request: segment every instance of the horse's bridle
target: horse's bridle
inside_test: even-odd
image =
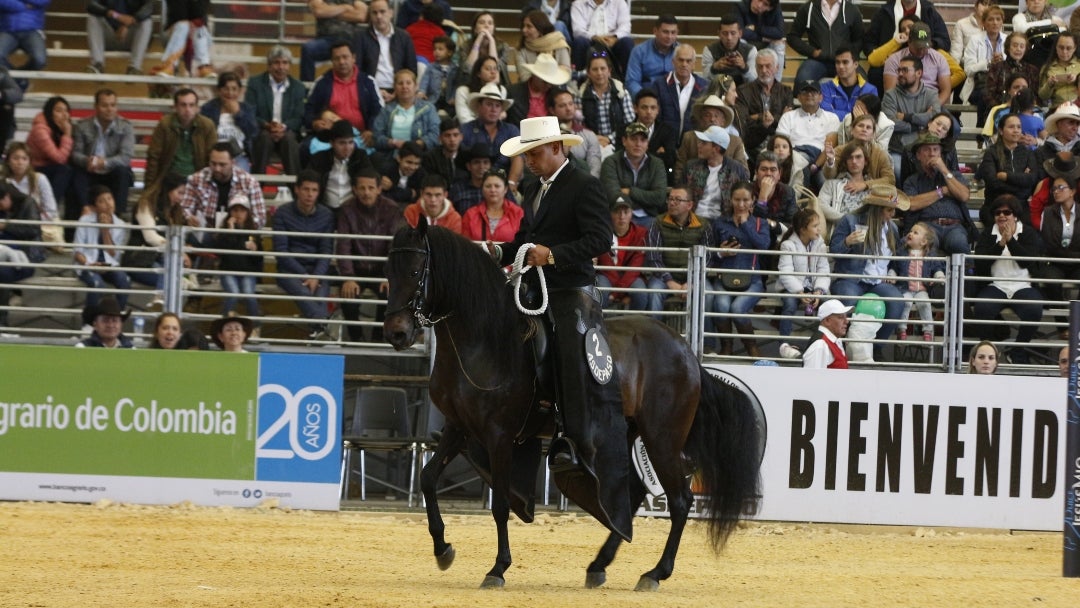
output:
[[[434,317],[430,311],[424,311],[427,304],[427,282],[430,271],[430,248],[426,237],[424,243],[424,248],[414,247],[392,247],[388,253],[388,257],[398,253],[413,253],[423,255],[425,260],[416,289],[411,299],[403,306],[387,312],[386,317],[405,311],[411,311],[415,321],[420,327],[430,327],[447,318],[450,314]]]

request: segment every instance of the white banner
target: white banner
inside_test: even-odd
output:
[[[762,469],[763,502],[756,518],[766,520],[1058,530],[1062,528],[1065,379],[1044,377],[991,376],[860,370],[809,370],[773,367],[715,366],[745,383],[763,406],[767,418],[768,438]],[[662,498],[648,498],[642,514],[666,509]]]

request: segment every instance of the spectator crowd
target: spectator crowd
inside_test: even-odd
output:
[[[844,0],[805,1],[786,24],[777,0],[746,0],[721,6],[715,39],[699,48],[679,40],[680,20],[669,13],[654,17],[650,37],[634,43],[625,0],[527,0],[517,21],[520,36],[497,35],[494,14],[481,10],[459,27],[446,0],[405,0],[395,10],[389,1],[309,0],[316,36],[300,46],[299,79],[292,77],[294,56],[284,45],[271,48],[264,72],[248,77],[212,68],[207,1],[168,14],[164,23],[171,36],[156,72],[216,75],[214,96],[202,100],[194,89],[180,88],[147,142],[143,188],[134,191],[135,133],[113,89],[97,90],[91,117],[75,121],[64,97],[48,98],[25,140],[7,145],[0,200],[0,237],[29,242],[13,248],[33,263],[41,245],[72,248],[79,279],[89,287],[128,289],[133,281],[161,292],[163,225],[193,228],[189,254],[206,247],[237,252],[216,257],[228,315],[243,303],[258,334],[257,275],[263,268],[261,229],[270,228],[281,290],[293,297],[314,341],[327,334],[329,294],[356,301],[385,295],[381,265],[367,260],[387,253],[388,237],[401,226],[427,222],[478,240],[511,240],[524,219],[519,192],[533,177],[521,161],[499,153],[522,119],[550,115],[583,140],[568,156],[601,182],[611,208],[613,250],[599,259],[608,307],[654,312],[680,306],[688,291],[687,248],[709,246],[705,307],[719,337],[705,347],[731,355],[737,335],[751,358],[761,355],[747,317],[767,293],[781,297],[779,334],[790,335],[795,315],[813,317],[829,295],[850,306],[871,293],[887,302],[877,340],[935,339],[931,300],[945,279],[943,255],[976,253],[970,295],[993,300],[972,307],[973,338],[1001,340],[1000,311],[1008,306],[1024,321],[1014,341],[1031,341],[1046,299],[1064,300],[1063,282],[1080,278],[1080,239],[1072,239],[1080,169],[1079,18],[1065,22],[1045,0],[1029,0],[1009,22],[1002,7],[982,0],[950,27],[929,0],[890,0],[875,10]],[[140,74],[150,35],[150,3],[143,0],[91,0],[86,9],[91,72],[104,72],[104,49],[122,47],[131,51],[130,74]],[[27,52],[26,69],[43,69],[45,1],[7,9],[0,18],[2,68],[15,47]],[[973,104],[981,161],[962,167],[957,147],[962,127],[953,103]],[[264,200],[258,176],[273,169],[295,176],[290,202],[273,208]],[[968,212],[975,180],[985,193],[977,219]],[[0,282],[11,285],[26,278],[26,269],[4,267]],[[41,219],[42,226],[7,228],[5,219]],[[1014,347],[1007,355],[1014,364],[1028,362],[1028,350]],[[344,319],[358,320],[360,304],[342,303]],[[78,229],[49,226],[48,222],[79,219]],[[789,61],[799,61],[793,81],[782,76]],[[86,305],[98,307],[100,292],[93,291]],[[350,324],[350,338],[366,337]]]

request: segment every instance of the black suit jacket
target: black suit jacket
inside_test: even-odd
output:
[[[608,204],[599,180],[588,173],[579,169],[572,162],[563,168],[545,195],[535,218],[531,207],[541,186],[538,179],[523,192],[523,205],[525,213],[521,226],[513,241],[503,246],[501,265],[511,264],[519,248],[527,242],[549,247],[555,259],[555,267],[544,266],[545,276],[549,288],[570,288],[594,285],[596,273],[591,259],[610,250],[612,237]],[[526,275],[526,280],[533,280],[537,273],[531,272]]]

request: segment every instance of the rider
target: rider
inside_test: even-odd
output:
[[[554,332],[558,407],[562,417],[562,434],[553,440],[549,453],[550,465],[561,491],[616,533],[630,539],[632,513],[627,489],[628,463],[627,424],[622,412],[621,392],[607,344],[600,299],[595,288],[594,258],[611,249],[611,231],[608,206],[600,181],[568,161],[567,150],[583,141],[580,136],[561,133],[557,117],[545,116],[521,120],[520,135],[503,143],[499,151],[509,158],[523,153],[528,169],[540,179],[523,190],[525,216],[513,241],[500,248],[488,241],[488,248],[503,266],[512,263],[519,249],[528,242],[536,245],[526,253],[525,264],[544,269],[549,295],[547,319]],[[538,272],[527,273],[524,278],[534,289],[538,284]]]

